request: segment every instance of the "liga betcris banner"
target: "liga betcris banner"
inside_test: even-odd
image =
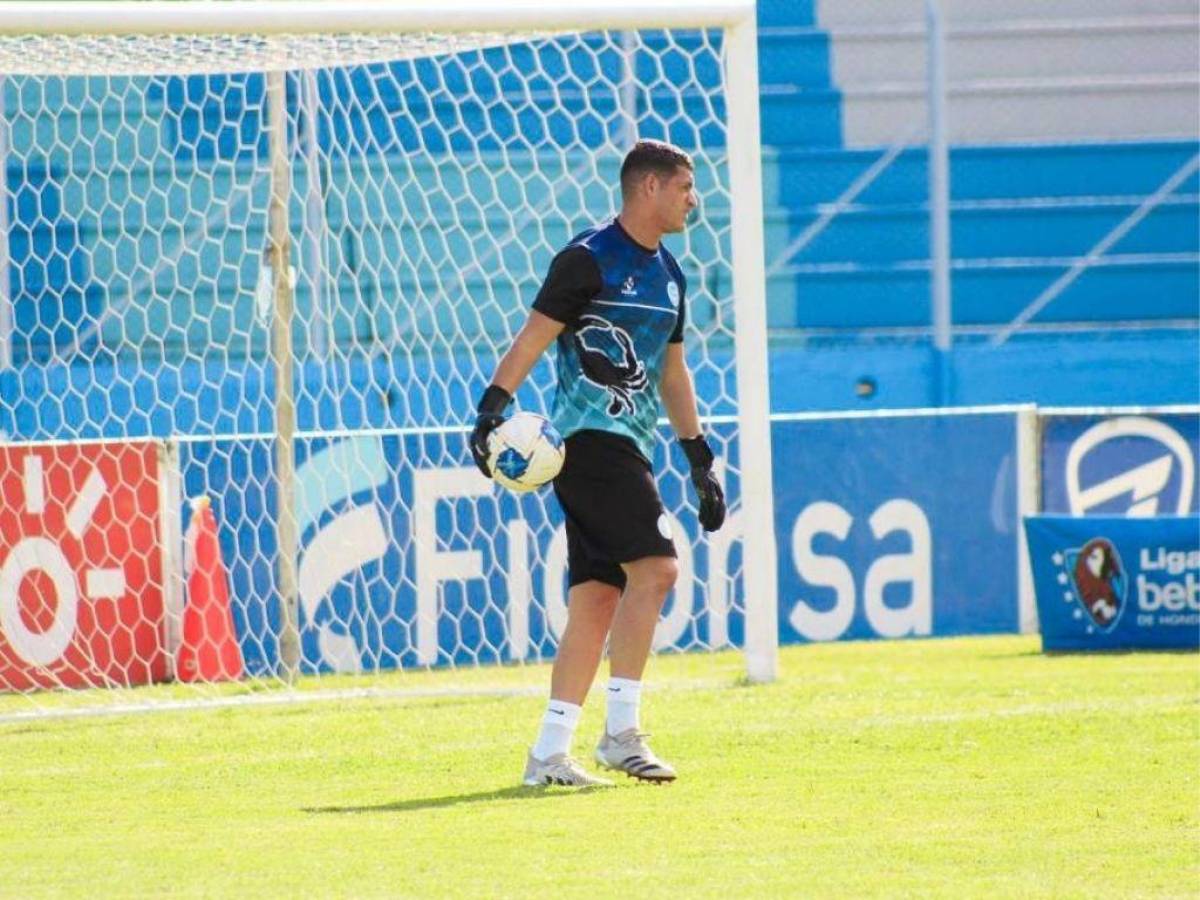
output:
[[[151,441],[0,446],[0,690],[26,690],[32,688],[131,685],[163,680],[169,672],[164,636],[164,564],[160,531],[160,443]]]
[[[1044,650],[1193,649],[1200,647],[1200,518],[1193,516],[1143,518],[1042,516],[1027,517],[1025,521]]]

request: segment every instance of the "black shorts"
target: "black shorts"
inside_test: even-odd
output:
[[[669,523],[649,464],[629,438],[603,431],[583,430],[567,437],[564,467],[553,483],[554,491],[565,514],[570,587],[593,579],[622,588],[627,580],[620,564],[652,556],[677,556]]]

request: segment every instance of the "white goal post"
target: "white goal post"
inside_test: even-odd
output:
[[[0,2],[0,192],[8,219],[0,250],[13,275],[0,294],[0,487],[9,517],[0,542],[0,689],[30,697],[54,688],[129,688],[153,682],[261,679],[290,685],[299,676],[539,659],[551,653],[561,624],[563,540],[549,496],[518,500],[470,474],[464,438],[473,400],[520,323],[552,253],[580,228],[613,213],[618,162],[636,135],[672,139],[694,155],[702,210],[685,234],[667,240],[684,266],[693,321],[687,345],[704,417],[719,447],[733,514],[724,532],[709,538],[695,527],[685,469],[662,429],[663,494],[672,516],[692,523],[676,535],[686,580],[664,612],[658,649],[742,647],[751,681],[777,676],[777,576],[770,436],[755,0],[427,0],[276,0],[68,2]],[[547,409],[554,381],[543,366],[517,398],[524,408]]]

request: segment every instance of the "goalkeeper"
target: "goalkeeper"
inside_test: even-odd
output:
[[[554,258],[525,324],[502,360],[481,399],[470,445],[476,463],[487,476],[487,437],[501,422],[514,393],[552,341],[557,341],[557,388],[552,419],[566,441],[565,464],[553,487],[566,519],[569,581],[568,620],[553,667],[550,699],[524,774],[524,783],[582,786],[612,783],[589,773],[569,754],[575,728],[608,639],[610,668],[605,732],[594,752],[598,764],[646,781],[674,781],[675,770],[651,751],[639,723],[641,681],[661,608],[679,573],[671,530],[651,469],[660,397],[689,462],[703,529],[715,532],[725,520],[725,500],[712,471],[713,455],[701,430],[691,375],[685,362],[682,339],[686,315],[686,281],[677,261],[659,241],[664,234],[680,232],[697,203],[692,161],[686,153],[668,143],[639,141],[624,159],[620,175],[622,209],[617,218],[579,234]]]

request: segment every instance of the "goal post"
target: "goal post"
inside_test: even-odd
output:
[[[1,295],[0,487],[12,511],[0,542],[0,688],[23,693],[53,687],[127,687],[171,677],[183,644],[197,684],[233,678],[290,683],[298,676],[389,673],[416,667],[538,660],[552,655],[565,615],[565,537],[550,492],[517,499],[473,474],[465,441],[473,401],[522,321],[553,252],[582,228],[615,212],[618,165],[633,135],[673,140],[694,156],[702,209],[684,234],[666,238],[689,279],[688,357],[731,501],[729,525],[708,537],[695,524],[686,469],[663,425],[655,460],[684,570],[655,636],[658,650],[743,648],[752,681],[776,677],[777,577],[770,440],[755,8],[754,0],[584,0],[576,3],[277,0],[68,2],[0,2],[0,53],[11,291]],[[76,631],[59,649],[22,655],[1,627],[18,621],[27,647],[65,622],[58,584],[38,569],[30,547],[53,547],[78,585]],[[522,408],[548,411],[554,378],[543,362],[517,397]],[[159,509],[139,509],[151,480]],[[3,579],[12,558],[23,577]]]
[[[727,32],[730,179],[733,271],[737,326],[735,338],[739,395],[738,426],[744,458],[755,462],[742,468],[742,501],[746,522],[746,638],[747,675],[753,681],[771,681],[777,674],[778,623],[777,571],[770,436],[770,415],[761,158],[756,21],[752,14],[733,25]],[[751,140],[739,139],[740,135],[756,136]]]

